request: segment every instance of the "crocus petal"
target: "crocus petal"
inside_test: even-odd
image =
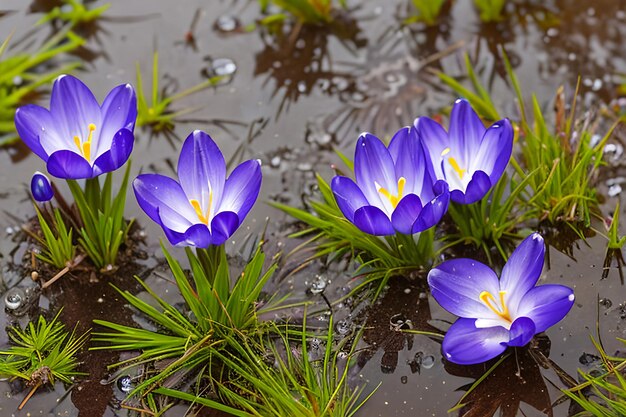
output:
[[[360,208],[369,204],[363,193],[353,180],[347,177],[341,176],[335,176],[331,182],[331,188],[338,206],[344,215],[349,221],[354,222],[354,213]]]
[[[426,163],[423,150],[414,127],[401,128],[394,136],[390,142],[388,150],[395,164],[395,170],[396,178],[405,178],[404,195],[413,194],[422,197],[422,188],[424,185],[424,177],[427,171],[426,167]]]
[[[487,291],[496,297],[500,287],[496,274],[487,266],[477,261],[469,259],[452,259],[442,263],[430,271],[427,279],[431,290],[431,294],[442,307],[451,313],[460,317],[471,318],[489,318],[495,315],[480,299],[480,295],[483,291]]]
[[[466,365],[482,363],[499,355],[506,349],[506,345],[509,341],[509,332],[501,326],[477,329],[474,324],[475,319],[460,318],[449,328],[442,343],[442,350],[447,360],[456,364]]]
[[[461,159],[458,163],[462,166],[467,166],[474,157],[479,148],[480,143],[485,131],[484,125],[467,100],[463,99],[457,99],[451,112],[448,134],[449,132],[450,147],[458,152]]]
[[[397,195],[397,182],[393,160],[388,150],[382,142],[376,137],[368,133],[363,133],[358,139],[356,147],[354,165],[356,181],[369,203],[382,209],[383,207],[389,213],[393,212],[393,208],[388,200],[379,193],[377,185],[385,189],[393,195]]]
[[[534,322],[530,318],[524,317],[519,317],[512,323],[509,331],[510,333],[510,339],[507,343],[508,346],[514,346],[518,347],[525,346],[533,337],[536,333],[536,327]]]
[[[94,176],[113,171],[124,165],[130,156],[133,149],[134,141],[134,135],[130,130],[123,128],[116,133],[110,145],[110,149],[99,156],[94,162]]]
[[[449,141],[448,134],[440,124],[433,120],[427,117],[421,117],[415,120],[414,124],[416,131],[425,153],[427,163],[431,177],[438,180],[444,180],[445,178],[441,165],[443,151],[449,146]]]
[[[204,212],[214,213],[214,209],[221,200],[226,174],[226,167],[223,155],[211,137],[203,131],[195,130],[185,139],[179,158],[177,171],[180,183],[188,199],[198,200]]]
[[[511,157],[514,137],[512,125],[508,119],[504,119],[495,123],[488,128],[485,133],[478,149],[473,156],[469,168],[470,172],[481,170],[488,174],[492,184],[496,184],[502,175]]]
[[[385,235],[390,235],[395,233],[394,229],[390,220],[384,212],[380,208],[373,206],[364,206],[355,211],[354,218],[354,224],[361,230],[367,233],[378,236]]]
[[[445,181],[439,180],[432,188],[436,194],[435,198],[425,204],[417,220],[414,224],[412,229],[412,233],[420,232],[428,229],[439,223],[446,212],[449,204],[450,196],[447,183]]]
[[[468,184],[464,194],[456,190],[451,191],[451,197],[454,202],[461,204],[471,204],[480,200],[487,194],[492,185],[489,177],[484,171],[475,171],[470,182]]]
[[[572,289],[561,285],[550,284],[535,287],[526,293],[520,302],[517,313],[517,315],[527,317],[533,321],[536,327],[536,334],[544,331],[564,318],[573,306],[575,297]]]
[[[545,248],[544,241],[541,235],[537,233],[533,233],[522,241],[520,245],[516,248],[509,258],[502,271],[500,283],[501,289],[507,292],[507,304],[514,315],[522,297],[535,286],[541,274],[543,268]]]
[[[211,223],[212,241],[212,245],[221,245],[236,231],[240,224],[240,217],[236,213],[228,211],[221,212],[214,217]]]
[[[199,222],[197,215],[188,200],[180,185],[174,180],[168,177],[157,174],[141,174],[133,182],[133,187],[138,204],[151,219],[156,222],[163,225],[164,228],[172,229],[178,233],[184,234],[190,226]]]
[[[260,161],[254,160],[248,160],[237,166],[226,181],[224,187],[222,199],[217,210],[219,212],[231,211],[237,214],[239,221],[243,221],[257,199],[261,186],[262,178]],[[212,227],[213,234],[215,233]]]
[[[403,234],[412,234],[413,226],[422,211],[422,204],[420,198],[414,194],[410,194],[403,197],[393,212],[391,218],[392,224],[395,230]]]
[[[38,156],[45,161],[48,161],[48,155],[41,143],[41,139],[49,141],[57,140],[58,135],[54,127],[54,122],[48,110],[40,106],[30,104],[17,108],[14,119],[17,132],[26,145]],[[52,147],[55,150],[64,149],[64,143],[60,143]]]
[[[95,155],[98,157],[110,148],[114,137],[121,128],[128,129],[132,134],[137,116],[137,102],[135,93],[131,84],[126,84],[118,86],[111,90],[104,100],[101,108],[102,120],[102,125],[101,130],[98,136],[98,141]]]
[[[212,244],[212,236],[207,226],[203,224],[195,224],[191,226],[184,232],[181,233],[171,229],[164,225],[160,220],[156,222],[162,227],[167,239],[173,246],[193,246],[195,247],[206,248]]]
[[[80,179],[91,178],[94,176],[92,167],[85,158],[78,154],[68,150],[62,150],[52,153],[47,161],[47,171],[53,176],[64,179]]]
[[[39,202],[45,202],[51,200],[54,194],[54,192],[49,180],[46,175],[38,171],[33,174],[31,181],[31,192],[34,199]]]
[[[71,142],[75,135],[84,140],[88,132],[88,126],[93,123],[97,129],[102,129],[101,118],[101,109],[96,99],[93,94],[86,85],[76,78],[69,75],[61,75],[54,82],[52,89],[50,104],[50,110],[53,120],[58,121],[57,128],[59,134]]]

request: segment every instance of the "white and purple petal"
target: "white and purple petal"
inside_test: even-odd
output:
[[[530,318],[526,317],[519,317],[512,323],[509,330],[510,334],[509,340],[506,345],[511,346],[519,347],[524,346],[530,342],[530,341],[537,332],[535,323]]]
[[[114,136],[112,140],[109,144],[109,148],[94,161],[93,166],[94,176],[113,171],[124,165],[129,158],[132,152],[134,144],[134,137],[133,132],[125,128],[121,128]]]
[[[398,193],[394,162],[388,150],[382,142],[376,137],[368,133],[363,133],[359,138],[356,145],[354,165],[356,183],[363,192],[369,203],[382,209],[390,215],[393,210],[391,203],[388,199],[384,198],[379,191],[378,187],[382,187],[394,196]]]
[[[488,192],[492,186],[489,176],[484,171],[475,171],[464,192],[457,189],[451,191],[451,199],[455,202],[461,204],[472,204],[482,199]]]
[[[536,327],[536,333],[542,332],[557,323],[565,317],[572,307],[575,301],[575,297],[572,289],[562,285],[548,284],[535,287],[528,291],[521,300],[518,308],[517,315],[527,317],[533,321]]]
[[[223,190],[222,197],[215,214],[228,211],[235,213],[238,216],[239,222],[242,222],[254,204],[260,191],[262,179],[261,166],[259,160],[249,160],[242,163],[235,168],[226,181]]]
[[[435,196],[432,200],[427,202],[424,206],[415,223],[413,224],[412,233],[417,233],[428,229],[439,223],[439,222],[446,213],[449,204],[450,196],[447,183],[440,179],[432,188],[435,192]]]
[[[364,206],[355,211],[353,223],[361,230],[367,233],[379,236],[395,234],[395,231],[390,220],[384,212],[379,208],[375,206]]]
[[[493,124],[486,130],[484,135],[478,148],[473,151],[469,167],[470,172],[480,170],[488,174],[492,184],[496,184],[502,175],[510,159],[512,152],[514,135],[512,125],[508,119],[503,119]]]
[[[180,233],[184,233],[194,224],[200,223],[196,213],[187,198],[181,186],[174,179],[158,174],[141,174],[133,182],[133,188],[138,203],[145,213],[154,221],[160,224],[164,227]]]
[[[402,128],[395,134],[390,143],[388,149],[393,161],[395,165],[395,174],[397,179],[402,177],[405,178],[404,195],[414,194],[423,199],[422,191],[425,181],[424,177],[428,172],[423,150],[414,127],[411,126]],[[428,185],[432,186],[432,182]]]
[[[44,174],[38,171],[33,174],[31,181],[31,193],[34,199],[39,202],[46,202],[52,199],[54,192],[48,177]]]
[[[61,75],[55,81],[52,88],[50,104],[50,110],[53,120],[57,121],[57,130],[60,135],[65,138],[73,144],[73,137],[77,136],[83,140],[85,140],[88,133],[88,128],[89,124],[94,124],[97,129],[102,129],[102,120],[100,107],[95,97],[91,91],[86,85],[76,78],[70,75]],[[98,135],[97,131],[94,135]]]
[[[335,176],[331,182],[331,188],[338,206],[343,214],[350,222],[354,222],[354,213],[360,208],[369,205],[369,203],[361,190],[352,179],[342,176]]]
[[[491,318],[498,317],[480,300],[480,294],[485,291],[497,296],[500,288],[498,278],[494,272],[486,265],[474,260],[462,258],[445,261],[431,270],[428,275],[427,279],[431,290],[431,294],[442,307],[451,313],[460,317],[471,318]]]
[[[420,216],[422,209],[422,204],[420,198],[414,194],[408,194],[398,204],[392,214],[391,221],[394,228],[397,232],[404,234],[413,234],[413,226]]]
[[[468,365],[482,363],[497,356],[506,350],[506,346],[510,339],[509,331],[502,327],[476,328],[474,324],[475,319],[463,318],[459,318],[448,330],[442,343],[442,350],[445,358],[451,362],[463,365]]]
[[[223,155],[218,147],[208,134],[199,130],[195,130],[185,139],[179,158],[177,170],[181,186],[189,200],[195,199],[199,202],[203,213],[209,212],[212,216],[216,211],[215,209],[221,200],[226,176],[226,167]]]
[[[17,108],[14,121],[19,136],[30,149],[45,162],[47,162],[49,154],[59,149],[66,149],[67,142],[59,135],[54,127],[55,123],[49,111],[41,106],[30,104]],[[44,143],[48,142],[52,144],[46,147],[52,152],[48,152],[44,147],[42,143],[42,137]]]
[[[58,178],[69,179],[82,179],[94,177],[93,169],[87,160],[80,155],[70,150],[59,150],[50,155],[47,161],[47,169],[50,174]]]
[[[514,314],[516,314],[520,301],[536,284],[541,274],[543,268],[545,248],[544,240],[539,233],[533,233],[524,239],[511,255],[503,268],[500,281],[501,289],[507,292],[507,304]]]
[[[433,179],[440,180],[446,180],[441,164],[443,151],[449,147],[449,138],[447,133],[443,127],[435,121],[427,117],[420,117],[415,120],[414,124],[418,138],[424,150],[426,162],[430,174]]]
[[[228,211],[218,213],[212,220],[211,225],[212,240],[211,244],[216,245],[221,245],[237,230],[243,217],[239,217],[236,213]]]
[[[111,148],[113,139],[122,128],[127,129],[132,135],[137,115],[137,102],[135,93],[133,87],[129,84],[120,85],[111,90],[104,100],[101,107],[102,121],[100,132],[95,132],[98,139],[97,144],[94,148],[95,154],[95,158],[97,158]]]
[[[467,100],[463,99],[457,99],[452,109],[450,116],[449,129],[448,129],[450,148],[454,150],[458,156],[460,160],[458,161],[461,166],[467,167],[474,157],[479,147],[485,131],[484,125]]]

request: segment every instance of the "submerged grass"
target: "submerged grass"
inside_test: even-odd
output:
[[[607,355],[600,343],[593,339],[592,341],[600,355],[603,367],[603,371],[598,375],[593,375],[579,370],[579,374],[585,379],[585,382],[562,392],[582,407],[584,411],[575,415],[575,417],[593,416],[610,417],[620,417],[626,415],[626,359],[622,357],[612,357]],[[625,339],[617,339],[625,343]]]
[[[65,23],[69,23],[73,27],[78,25],[92,22],[100,18],[102,14],[110,8],[111,4],[107,3],[92,9],[89,9],[82,0],[61,0],[62,5],[55,7],[43,16],[37,23],[38,25],[47,23],[51,21],[58,20]]]
[[[60,312],[49,322],[41,315],[36,324],[32,322],[24,329],[15,327],[10,329],[9,336],[13,344],[8,350],[0,351],[0,374],[14,379],[19,378],[26,380],[31,390],[19,407],[20,410],[39,387],[48,384],[52,385],[58,380],[70,384],[74,376],[81,375],[76,370],[79,364],[75,356],[86,341],[88,333],[77,337],[74,332],[68,333],[62,323],[57,320]]]
[[[333,18],[333,12],[337,7],[334,0],[257,0],[263,12],[265,13],[270,5],[274,5],[283,11],[283,13],[276,13],[264,19],[261,23],[268,24],[286,20],[290,14],[301,24],[327,24],[332,22]],[[346,0],[338,0],[339,7],[346,8]]]
[[[236,416],[257,416],[352,417],[373,393],[362,396],[365,387],[351,388],[348,379],[355,343],[349,353],[344,351],[346,339],[336,344],[333,341],[333,323],[331,318],[325,340],[325,346],[309,349],[308,334],[304,327],[296,332],[288,324],[280,325],[271,322],[268,335],[252,339],[236,332],[226,338],[229,349],[214,352],[226,368],[226,375],[214,383],[217,399],[208,398],[203,392],[191,394],[162,387],[155,392],[223,411]],[[316,350],[322,350],[320,357],[312,357]],[[293,340],[295,334],[300,340]]]
[[[425,23],[426,25],[431,26],[435,25],[447,0],[411,0],[412,4],[418,12],[416,16],[410,17],[407,19],[405,19],[405,23],[412,23],[420,21]]]

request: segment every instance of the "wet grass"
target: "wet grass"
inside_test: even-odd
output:
[[[159,326],[158,330],[139,329],[101,320],[93,322],[111,331],[94,333],[93,341],[107,344],[93,349],[135,350],[141,352],[138,356],[112,366],[133,366],[168,360],[169,365],[149,377],[135,388],[132,394],[146,395],[168,377],[177,372],[202,374],[210,368],[215,351],[223,348],[228,337],[234,332],[244,334],[263,333],[267,325],[260,321],[257,316],[259,308],[264,302],[261,297],[261,291],[277,267],[275,262],[264,272],[265,255],[259,247],[238,278],[232,277],[229,271],[228,261],[223,246],[198,249],[195,254],[190,248],[186,251],[191,270],[189,279],[179,262],[162,247],[178,288],[185,301],[185,307],[183,312],[163,300],[140,279],[139,282],[157,305],[156,307],[127,291],[119,291],[123,298],[152,322]]]
[[[301,24],[327,24],[333,21],[333,13],[337,6],[335,3],[338,3],[340,7],[345,8],[346,4],[345,0],[339,0],[335,2],[335,0],[257,0],[263,12],[267,11],[270,5],[276,6],[284,12],[273,14],[263,19],[262,23],[269,24],[287,20],[291,15],[295,20]]]
[[[87,333],[77,337],[74,332],[68,333],[62,323],[57,320],[60,313],[49,322],[40,315],[36,323],[32,322],[24,329],[16,327],[9,329],[9,335],[13,345],[8,349],[0,352],[0,374],[13,379],[22,378],[32,388],[18,408],[22,408],[38,388],[46,384],[54,385],[56,380],[69,384],[73,382],[73,377],[82,374],[77,371],[79,363],[75,356],[87,339]]]

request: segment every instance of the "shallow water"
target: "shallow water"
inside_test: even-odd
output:
[[[559,84],[571,95],[580,74],[584,107],[595,108],[616,98],[617,74],[626,72],[626,51],[621,43],[626,31],[624,1],[587,1],[516,2],[516,14],[507,23],[480,24],[470,2],[455,2],[444,26],[428,30],[419,27],[400,28],[408,2],[362,1],[335,31],[322,33],[304,28],[297,41],[277,40],[259,31],[245,32],[241,28],[259,18],[256,4],[243,1],[212,2],[189,1],[175,8],[171,1],[116,0],[88,43],[90,60],[78,74],[101,99],[116,84],[135,81],[135,62],[139,62],[144,74],[150,74],[153,50],[158,50],[162,77],[167,77],[169,88],[179,90],[190,87],[216,72],[215,65],[229,58],[237,69],[229,82],[191,96],[177,104],[178,108],[201,106],[190,123],[178,123],[174,134],[183,139],[193,129],[204,129],[217,141],[228,159],[240,146],[244,150],[244,158],[259,158],[263,163],[264,183],[261,195],[267,199],[300,205],[314,187],[314,171],[328,178],[332,175],[331,164],[339,162],[331,147],[336,146],[351,156],[357,135],[367,130],[381,137],[389,136],[419,115],[432,115],[451,103],[454,97],[427,69],[441,69],[452,75],[463,75],[463,51],[470,53],[482,79],[488,81],[496,106],[515,117],[514,94],[503,80],[504,68],[499,47],[505,47],[525,91],[536,93],[550,115],[550,101]],[[589,246],[577,241],[569,255],[550,248],[550,271],[546,267],[541,280],[574,286],[578,304],[560,324],[547,331],[549,342],[540,339],[538,349],[520,350],[516,362],[507,363],[456,413],[466,416],[492,415],[501,406],[501,416],[530,415],[570,416],[569,402],[550,407],[559,397],[562,385],[554,368],[539,369],[532,358],[547,356],[566,373],[575,378],[583,354],[595,352],[588,336],[595,335],[597,310],[600,312],[601,335],[607,353],[622,349],[614,337],[626,337],[626,293],[614,268],[602,280],[605,239],[597,236],[588,240]],[[382,380],[382,385],[358,414],[359,416],[444,415],[461,397],[464,388],[483,373],[486,367],[454,367],[443,363],[438,342],[422,336],[410,337],[390,330],[390,321],[410,320],[414,329],[446,329],[446,322],[454,319],[427,296],[423,281],[392,280],[386,295],[367,310],[351,311],[347,304],[333,312],[340,318],[362,324],[361,317],[370,316],[353,379],[366,381],[371,390]],[[149,278],[165,295],[172,289],[151,270],[158,267],[160,229],[142,215],[131,194],[127,204],[127,216],[137,218],[147,237],[145,245],[136,249],[149,257],[131,269],[88,284],[80,275],[65,277],[64,282],[42,297],[32,296],[33,309],[46,308],[51,298],[55,307],[65,305],[63,317],[67,324],[79,321],[86,328],[93,317],[117,317],[119,321],[131,323],[131,313],[121,307],[107,280],[130,287],[133,272]],[[33,171],[44,169],[42,162],[19,146],[0,150],[0,274],[6,287],[34,287],[25,263],[27,247],[18,229],[34,213],[27,196],[27,184]],[[113,384],[103,385],[100,381],[109,377],[103,365],[118,358],[110,353],[84,355],[85,369],[91,375],[74,386],[69,396],[59,384],[54,391],[36,393],[21,414],[15,411],[25,392],[7,394],[0,399],[2,415],[124,415],[113,398],[124,395]],[[295,244],[285,238],[293,221],[283,214],[259,202],[228,246],[235,253],[247,235],[260,232],[269,217],[269,247],[275,251]],[[137,130],[132,172],[157,171],[170,175],[175,164],[179,142],[172,146],[163,138]],[[354,282],[334,265],[330,270],[316,263],[288,279],[294,300],[320,296],[305,293],[317,273],[331,280],[323,291],[332,301],[345,293]],[[0,19],[0,40],[15,30],[14,39],[20,39],[28,32],[41,15],[29,13],[24,0],[4,0],[0,9],[16,11]],[[236,16],[243,26],[223,33],[215,25],[220,18]],[[201,10],[193,32],[195,48],[184,41],[197,10]],[[41,26],[30,39],[43,41],[50,33],[50,26]],[[27,316],[14,317],[0,313],[0,325],[17,320],[23,324]],[[619,177],[621,167],[604,173],[603,178]],[[607,199],[603,207],[609,212],[619,195]],[[216,70],[232,72],[232,64],[226,60]],[[257,134],[251,144],[245,144],[250,130]],[[221,19],[221,26],[232,29],[232,21]],[[0,345],[8,343],[6,333],[0,332]],[[4,383],[3,392],[21,388]],[[173,416],[183,414],[182,408],[167,413]],[[597,299],[609,299],[598,306]]]

